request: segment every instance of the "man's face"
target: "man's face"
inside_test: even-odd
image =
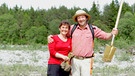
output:
[[[85,15],[79,15],[81,16],[77,16],[77,22],[80,24],[78,25],[84,26],[82,25],[86,25],[87,19]]]

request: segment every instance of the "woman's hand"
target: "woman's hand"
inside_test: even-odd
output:
[[[69,59],[69,57],[68,56],[64,56],[61,58],[65,61],[68,61]]]

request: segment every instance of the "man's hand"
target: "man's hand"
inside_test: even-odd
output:
[[[118,33],[118,29],[114,28],[113,29],[111,33],[114,35],[117,35]]]
[[[52,43],[54,41],[52,37],[54,36],[52,35],[50,35],[47,37],[48,43]]]
[[[112,38],[114,34],[116,36],[118,33],[118,29],[115,28],[114,27],[110,33],[107,33],[106,41],[107,40],[108,40]]]

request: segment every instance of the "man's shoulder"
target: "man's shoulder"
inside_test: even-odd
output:
[[[72,29],[75,24],[72,24],[71,26],[71,30]]]
[[[76,24],[72,24],[71,27],[72,27]]]
[[[93,29],[99,28],[97,26],[93,25],[92,26]]]

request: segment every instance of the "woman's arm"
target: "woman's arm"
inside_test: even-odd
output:
[[[56,52],[55,57],[63,59],[65,61],[69,60],[69,57],[59,53],[57,53]]]

